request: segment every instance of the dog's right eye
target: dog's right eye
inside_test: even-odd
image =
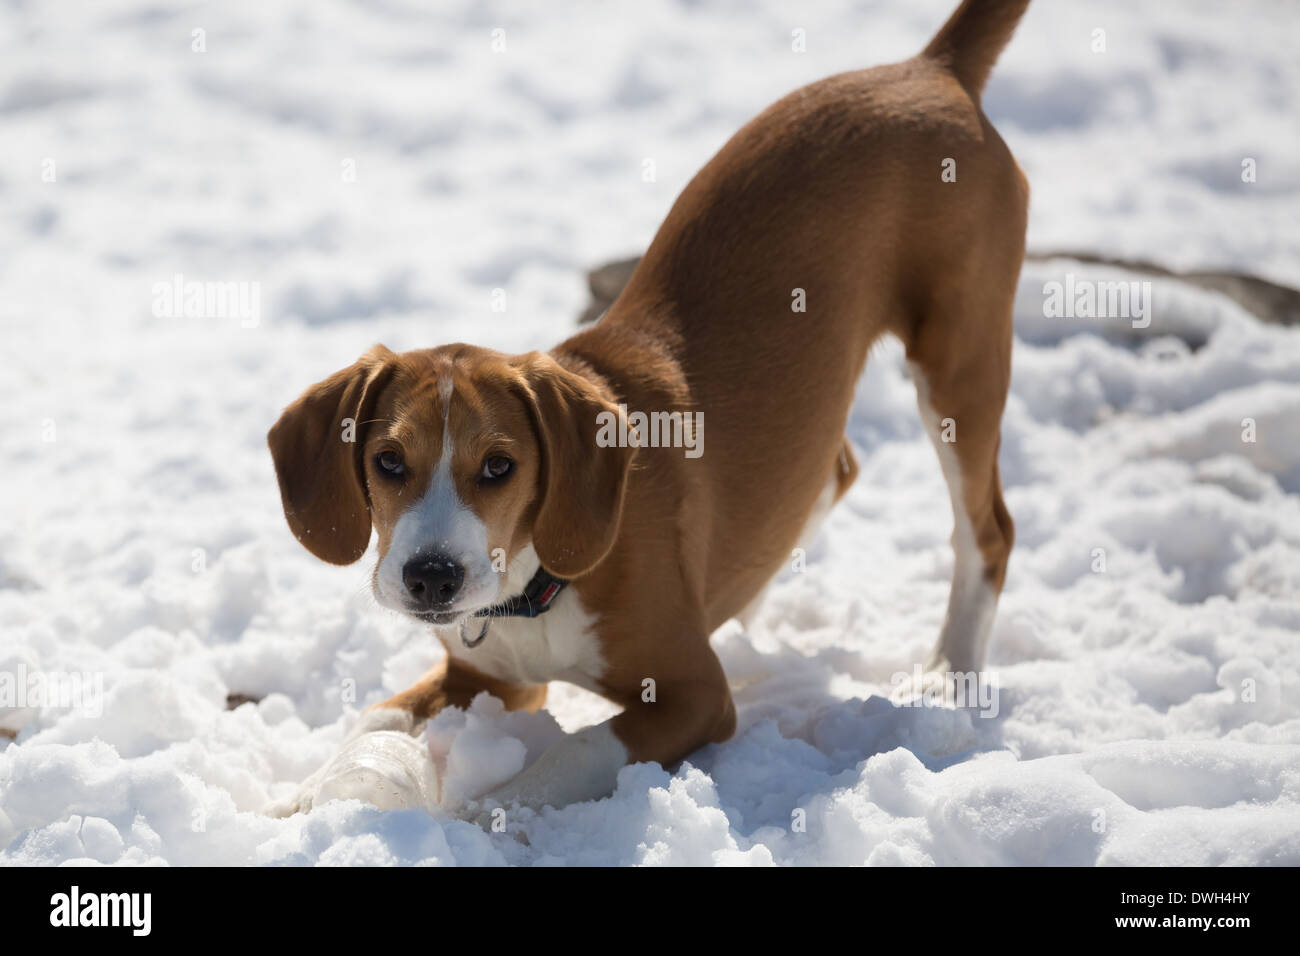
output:
[[[375,459],[375,463],[381,472],[392,477],[402,477],[405,472],[405,467],[400,455],[393,451],[387,450],[378,454]]]

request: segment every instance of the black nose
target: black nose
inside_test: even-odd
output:
[[[416,604],[423,608],[433,608],[451,603],[463,583],[464,571],[459,564],[445,557],[436,556],[431,558],[416,558],[404,564],[402,576],[407,592]]]

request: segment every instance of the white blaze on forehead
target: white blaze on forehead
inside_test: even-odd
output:
[[[454,369],[451,360],[445,358],[440,361],[436,370],[438,398],[442,413],[444,449],[450,440],[449,427],[450,407],[454,390]]]
[[[439,400],[443,410],[444,442],[448,439],[447,431],[451,399],[454,389],[454,384],[451,365],[448,361],[440,370],[438,389]]]
[[[423,495],[397,519],[389,549],[380,563],[376,577],[377,595],[381,603],[399,610],[407,602],[402,570],[406,563],[417,557],[439,557],[459,563],[464,570],[464,582],[452,608],[474,609],[491,603],[496,599],[500,583],[491,565],[485,524],[461,499],[457,491],[453,464],[455,447],[449,424],[449,411],[454,388],[449,361],[439,375],[438,392],[443,414],[442,452]]]
[[[440,459],[431,476],[429,485],[424,494],[398,521],[390,551],[403,545],[413,558],[416,554],[437,554],[459,560],[468,549],[478,545],[478,537],[486,538],[482,524],[462,502],[457,492],[453,470],[454,446],[449,435],[445,435]]]

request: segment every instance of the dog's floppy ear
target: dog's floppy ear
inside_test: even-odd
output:
[[[354,364],[310,388],[284,411],[267,436],[275,466],[286,519],[297,540],[318,558],[334,564],[348,564],[360,558],[369,544],[371,521],[362,457],[364,429],[372,415],[380,392],[393,373],[395,353],[377,344]]]
[[[529,353],[517,361],[525,383],[525,395],[541,445],[540,502],[533,530],[533,546],[544,569],[558,577],[571,578],[584,574],[601,561],[612,548],[620,523],[628,472],[636,451],[633,447],[599,446],[596,439],[603,422],[617,422],[622,411],[604,398],[590,382],[566,369],[544,353]]]

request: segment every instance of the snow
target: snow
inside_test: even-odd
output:
[[[891,679],[925,657],[941,625],[952,562],[947,497],[896,345],[875,351],[849,421],[863,474],[810,550],[806,572],[784,574],[749,632],[732,622],[713,636],[741,709],[738,735],[672,768],[628,766],[610,799],[513,817],[505,835],[442,816],[337,801],[285,820],[259,815],[338,751],[359,709],[410,686],[442,653],[420,626],[376,607],[367,590],[373,554],[348,569],[318,563],[287,533],[264,436],[283,404],[378,340],[397,350],[463,339],[516,352],[555,343],[585,304],[584,269],[644,247],[685,180],[751,114],[804,81],[915,52],[947,14],[952,0],[824,0],[814,8],[778,3],[507,4],[229,3],[181,8],[123,1],[4,7],[0,188],[9,227],[0,232],[0,501],[0,674],[86,675],[82,708],[26,700],[0,710],[0,825],[0,862],[156,864],[1300,864],[1300,331],[1263,324],[1220,296],[1153,279],[1153,323],[1043,317],[1044,284],[1117,273],[1061,260],[1027,263],[1019,290],[1013,386],[1004,421],[1001,469],[1018,536],[991,644],[997,713],[891,704]],[[1033,184],[1030,248],[1150,258],[1176,268],[1239,268],[1300,285],[1297,12],[1269,2],[1228,14],[1211,1],[1163,6],[1036,1],[994,75],[986,105]],[[610,705],[575,688],[553,684],[548,713],[509,716],[490,698],[433,720],[426,736],[446,793],[469,796],[501,782],[562,733],[608,717]],[[259,283],[258,319],[155,317],[154,285],[185,281]],[[1257,160],[1258,182],[1241,182],[1242,159]],[[789,51],[793,29],[806,29],[807,53]],[[228,693],[261,699],[226,711]]]

